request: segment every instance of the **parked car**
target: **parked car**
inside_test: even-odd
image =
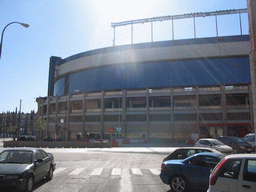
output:
[[[162,163],[160,177],[163,183],[170,185],[172,191],[177,192],[186,192],[193,188],[207,190],[209,186],[209,178],[210,172],[219,162],[224,156],[218,153],[198,153],[187,158],[183,160],[169,160]]]
[[[216,138],[220,141],[233,148],[233,153],[249,153],[253,152],[253,147],[251,145],[241,138],[237,137],[225,136],[220,137]]]
[[[0,189],[10,189],[7,191],[11,191],[11,187],[12,188],[20,190],[24,190],[27,192],[33,191],[34,184],[38,181],[46,177],[49,180],[51,180],[53,176],[53,172],[56,166],[53,155],[49,153],[46,153],[43,149],[29,148],[13,148],[11,149],[7,149],[3,150],[0,154]]]
[[[249,133],[251,134],[247,134],[243,139],[247,142],[254,147],[254,152],[255,150],[256,145],[255,142],[255,133]]]
[[[49,142],[55,141],[55,139],[51,137],[47,137],[43,138],[43,141],[51,141]]]
[[[218,191],[227,192],[255,192],[256,190],[256,155],[254,154],[238,154],[234,155],[229,155],[227,156],[218,164],[210,175],[209,188],[207,192],[220,192]]]
[[[199,140],[198,140],[195,145],[195,146],[200,147],[204,147],[213,148],[226,155],[228,154],[232,154],[233,153],[233,149],[227,145],[226,145],[218,140],[217,139],[207,138],[203,138]]]
[[[180,147],[173,151],[173,152],[163,159],[163,162],[168,160],[183,159],[184,159],[192,155],[199,153],[208,152],[217,153],[221,154],[220,152],[212,148],[200,147]]]
[[[19,137],[19,141],[36,141],[36,136],[34,135],[20,135]]]

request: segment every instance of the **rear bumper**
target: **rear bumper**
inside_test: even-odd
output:
[[[169,175],[168,177],[165,173],[161,172],[160,175],[159,175],[163,183],[165,183],[165,184],[169,185]]]

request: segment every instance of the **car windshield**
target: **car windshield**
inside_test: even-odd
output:
[[[223,145],[225,144],[220,141],[216,140],[212,140],[211,143],[214,145]]]
[[[0,164],[6,163],[21,164],[31,164],[32,160],[32,151],[16,150],[5,150],[0,153]]]

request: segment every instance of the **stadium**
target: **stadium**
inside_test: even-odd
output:
[[[182,141],[189,138],[208,137],[216,137],[222,135],[233,135],[241,137],[251,131],[253,114],[252,109],[252,99],[250,65],[249,55],[250,51],[250,42],[249,35],[241,35],[173,40],[167,41],[153,42],[114,46],[89,51],[77,54],[64,59],[54,56],[50,57],[49,73],[48,96],[37,98],[38,106],[38,116],[46,120],[45,135],[58,137],[69,140],[77,140],[89,138],[110,138],[109,128],[114,128],[114,137],[120,137],[132,139],[161,139],[175,141]]]

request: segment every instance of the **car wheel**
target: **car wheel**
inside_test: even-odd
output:
[[[32,192],[33,190],[34,184],[34,180],[32,176],[29,176],[27,179],[26,183],[26,187],[25,191],[28,192]]]
[[[177,175],[173,176],[170,180],[170,186],[172,191],[177,192],[187,192],[189,188],[188,182],[186,178],[184,176],[180,175]]]
[[[53,170],[52,166],[51,166],[48,173],[47,178],[48,181],[52,180],[53,176]]]

